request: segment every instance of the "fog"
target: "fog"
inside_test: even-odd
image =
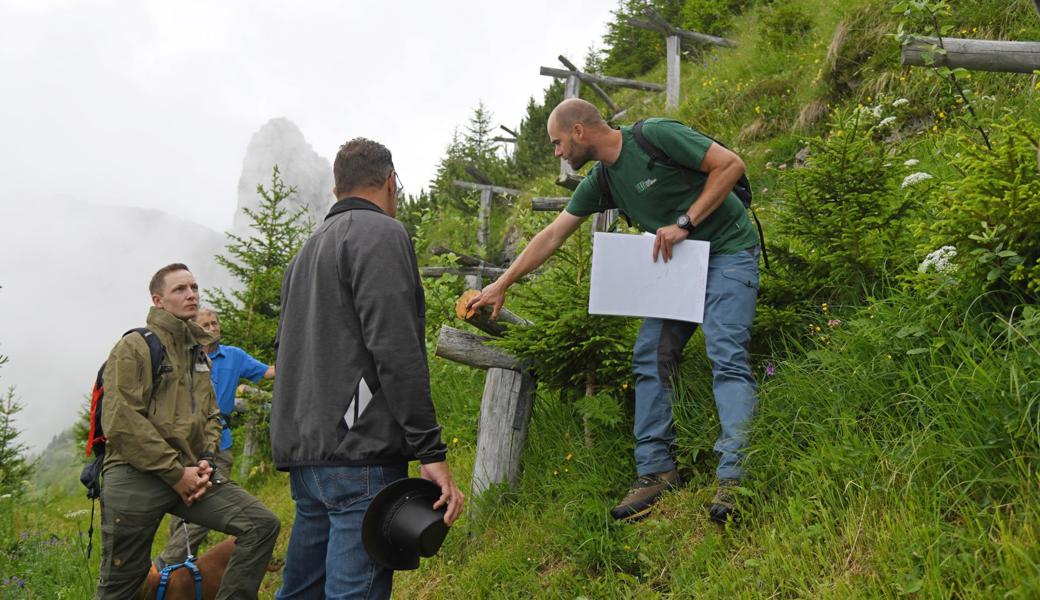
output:
[[[142,324],[150,302],[146,285],[153,271],[172,261],[187,262],[204,288],[229,285],[228,276],[212,260],[235,216],[244,156],[252,135],[273,117],[288,117],[318,154],[330,161],[340,143],[359,134],[387,144],[410,193],[426,186],[456,127],[463,126],[481,99],[500,124],[516,127],[531,96],[539,98],[549,80],[538,75],[538,66],[555,66],[561,52],[580,64],[589,47],[600,43],[614,0],[495,2],[262,1],[170,2],[131,0],[0,0],[0,305],[0,353],[11,359],[0,371],[0,387],[14,386],[24,408],[15,420],[23,441],[36,451],[75,420],[98,367],[122,332]]]

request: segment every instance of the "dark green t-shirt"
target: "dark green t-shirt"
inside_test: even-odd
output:
[[[578,185],[566,208],[567,212],[580,217],[617,207],[644,231],[654,232],[661,227],[674,224],[679,215],[686,211],[702,192],[707,176],[697,170],[713,141],[676,120],[654,118],[645,120],[642,132],[646,139],[678,163],[696,171],[692,174],[658,163],[651,164],[651,159],[639,146],[629,126],[621,127],[622,147],[617,161],[606,169],[613,202],[601,197],[598,170],[605,167],[600,163],[595,164],[588,176]],[[721,205],[700,224],[689,238],[710,242],[712,254],[733,254],[756,245],[759,240],[741,200],[731,192]]]

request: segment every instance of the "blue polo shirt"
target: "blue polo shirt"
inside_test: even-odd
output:
[[[228,415],[233,412],[235,403],[235,391],[240,379],[247,379],[257,383],[267,371],[268,366],[237,347],[218,344],[217,350],[208,355],[212,362],[211,376],[219,410],[223,414]],[[232,445],[232,438],[230,429],[224,429],[222,433],[220,450],[228,450]]]

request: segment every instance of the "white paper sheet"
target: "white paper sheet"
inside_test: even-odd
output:
[[[589,313],[594,314],[663,318],[700,323],[703,317],[708,260],[710,243],[701,241],[685,240],[673,246],[673,258],[666,264],[660,254],[656,263],[652,261],[654,236],[596,232],[594,236]]]

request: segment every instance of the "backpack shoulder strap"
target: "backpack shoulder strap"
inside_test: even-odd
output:
[[[598,171],[597,180],[601,195],[601,199],[606,201],[608,204],[612,202],[612,194],[610,190],[606,169],[601,162],[598,166]]]
[[[149,353],[151,365],[152,383],[152,396],[157,391],[162,372],[162,364],[165,357],[165,348],[156,334],[147,328],[142,327],[133,329],[125,333],[124,336],[133,333],[137,333],[143,337],[149,349]]]
[[[662,150],[648,140],[642,131],[645,120],[639,120],[632,126],[631,130],[636,142],[643,151],[651,157],[652,161],[658,163],[674,168],[687,171],[692,170],[675,161]]]

